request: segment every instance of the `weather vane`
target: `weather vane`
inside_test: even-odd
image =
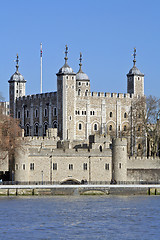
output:
[[[134,64],[135,67],[136,60],[135,57],[136,59],[136,48],[134,48],[134,53],[132,55],[134,58],[133,62]]]
[[[66,44],[65,48],[66,46],[65,56],[64,60],[65,58],[65,63],[67,63],[68,57],[67,58],[68,50],[68,46]]]
[[[18,64],[20,60],[19,59],[18,52],[17,55],[15,56],[17,56],[16,60],[13,60],[17,63],[16,66],[16,71],[18,72],[19,65]]]

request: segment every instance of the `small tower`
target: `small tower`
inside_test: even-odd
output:
[[[75,135],[75,119],[76,97],[76,73],[74,73],[72,68],[68,65],[67,61],[68,59],[67,54],[68,56],[68,48],[66,44],[65,59],[65,63],[62,68],[60,68],[58,73],[57,74],[57,97],[58,123],[58,135],[61,139],[65,140],[70,139],[74,139]]]
[[[144,74],[140,72],[140,71],[136,66],[136,48],[134,48],[133,58],[134,56],[133,63],[133,67],[132,67],[127,75],[127,93],[139,95],[139,96],[143,96],[144,94]]]
[[[82,95],[87,96],[90,91],[90,81],[87,75],[88,74],[85,74],[82,70],[82,53],[80,53],[80,59],[79,70],[76,75],[76,89],[79,96]]]
[[[16,60],[15,60],[17,64],[16,65],[16,72],[13,74],[8,82],[9,82],[9,90],[10,106],[10,113],[12,117],[16,118],[16,99],[20,97],[25,96],[25,88],[26,80],[24,80],[24,77],[20,74],[18,70],[19,66],[18,64],[19,62],[19,58],[17,53],[17,57]]]
[[[115,182],[123,181],[127,181],[127,139],[123,138],[115,138],[117,139],[113,139],[112,146],[112,179],[115,180],[117,181]]]

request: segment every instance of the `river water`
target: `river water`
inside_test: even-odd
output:
[[[160,196],[134,196],[130,197],[98,196],[87,196],[43,197],[0,197],[0,240],[11,239],[32,239],[81,239],[93,239],[107,240],[118,239],[137,240],[160,239]]]

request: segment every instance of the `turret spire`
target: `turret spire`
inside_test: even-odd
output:
[[[132,55],[134,58],[133,62],[134,64],[135,67],[136,60],[135,57],[136,59],[136,48],[134,48],[134,53]]]
[[[79,72],[82,72],[82,68],[81,70],[82,64],[82,53],[80,51],[80,55],[79,62],[80,60],[79,67],[80,65]]]
[[[67,58],[68,50],[68,46],[66,44],[65,48],[66,46],[65,56],[64,60],[65,58],[65,64],[67,64],[68,56]]]
[[[16,56],[17,56],[17,57],[15,61],[17,63],[16,66],[16,72],[18,72],[19,65],[18,64],[20,60],[19,59],[18,52]]]

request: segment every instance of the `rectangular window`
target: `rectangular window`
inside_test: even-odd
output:
[[[69,170],[73,170],[73,164],[69,164]]]
[[[53,170],[57,170],[57,163],[53,163]]]
[[[20,118],[20,111],[18,111],[18,118]]]
[[[55,117],[56,115],[57,117],[57,108],[55,107],[53,112]]]
[[[29,118],[29,110],[26,110],[26,118]]]
[[[107,162],[105,165],[105,170],[109,170],[109,164]]]
[[[30,170],[34,170],[34,163],[30,163]]]
[[[83,170],[87,170],[87,163],[84,163],[83,166]]]
[[[15,170],[18,170],[18,164],[15,165]]]
[[[22,164],[22,169],[25,170],[25,164]]]

